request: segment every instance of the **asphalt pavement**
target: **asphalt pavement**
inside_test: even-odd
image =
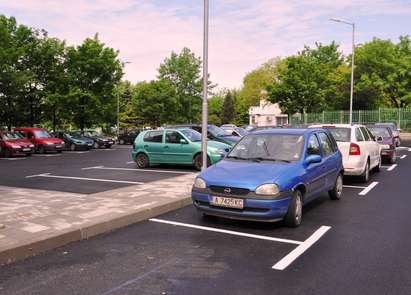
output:
[[[303,224],[294,229],[284,227],[281,223],[272,224],[235,221],[218,218],[205,218],[199,215],[191,205],[111,233],[98,236],[86,241],[76,242],[33,258],[0,268],[0,294],[114,294],[118,295],[137,294],[343,294],[411,294],[411,257],[408,252],[411,247],[410,224],[411,201],[408,182],[411,171],[411,153],[408,148],[400,149],[397,165],[385,165],[380,173],[373,174],[369,183],[363,184],[345,178],[343,200],[331,201],[326,195],[304,207]]]

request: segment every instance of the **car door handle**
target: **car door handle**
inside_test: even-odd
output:
[[[164,146],[164,148],[169,148],[169,146]]]
[[[148,148],[148,145],[144,145],[144,148]]]

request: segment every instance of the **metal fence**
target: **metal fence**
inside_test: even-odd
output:
[[[353,110],[353,123],[370,124],[381,122],[391,122],[396,123],[398,127],[404,130],[411,131],[411,109],[393,109],[381,108],[377,110]],[[301,125],[321,123],[349,123],[349,111],[327,111],[320,113],[313,113],[297,114],[290,116],[290,125]]]

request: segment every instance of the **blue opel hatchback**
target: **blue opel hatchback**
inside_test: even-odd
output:
[[[192,191],[192,197],[194,206],[206,215],[211,215],[229,218],[256,221],[275,221],[284,220],[287,226],[296,227],[301,223],[303,205],[327,192],[332,200],[338,200],[342,197],[343,179],[343,173],[342,156],[333,137],[326,129],[272,129],[259,131],[245,136],[238,142],[224,159],[203,172],[196,178]]]

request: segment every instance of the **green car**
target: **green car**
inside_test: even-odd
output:
[[[144,168],[148,167],[152,164],[184,164],[193,165],[197,170],[201,170],[202,163],[201,150],[201,134],[193,129],[185,128],[187,129],[177,129],[148,130],[140,133],[135,140],[132,153],[132,157],[139,168]],[[232,148],[228,145],[220,142],[212,141],[208,141],[207,146],[208,164],[210,165],[215,163],[222,159]]]

